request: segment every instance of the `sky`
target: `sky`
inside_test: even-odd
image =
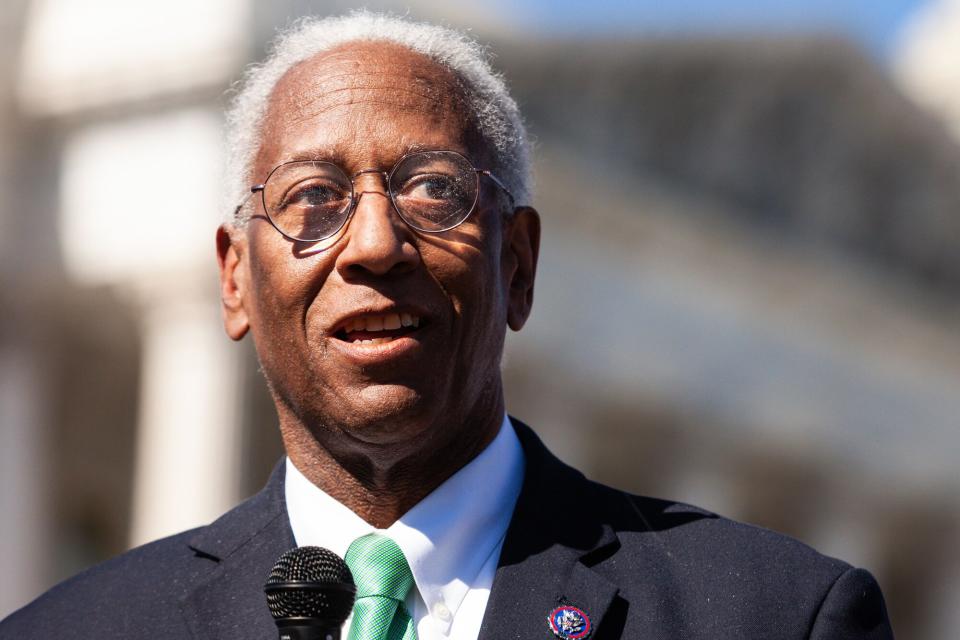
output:
[[[913,12],[931,0],[603,0],[526,0],[522,2],[498,0],[509,15],[526,29],[545,34],[566,33],[607,35],[617,33],[634,34],[653,34],[747,32],[787,32],[832,31],[851,37],[880,59],[887,58],[895,48],[899,31]]]

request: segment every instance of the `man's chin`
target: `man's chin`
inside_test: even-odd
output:
[[[338,407],[339,420],[331,415],[330,423],[339,425],[341,429],[359,440],[373,444],[398,444],[408,442],[414,438],[428,437],[432,427],[437,421],[438,409],[436,402],[428,399],[439,397],[433,394],[425,394],[406,385],[396,384],[379,384],[365,386],[352,403],[345,403]]]

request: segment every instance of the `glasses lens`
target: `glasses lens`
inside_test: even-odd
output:
[[[455,152],[438,151],[412,154],[401,161],[391,175],[390,186],[398,212],[413,227],[424,231],[433,232],[447,230],[461,223],[471,212],[477,200],[478,188],[478,177],[471,164],[465,157]]]
[[[336,233],[344,224],[350,209],[352,190],[351,180],[336,165],[324,162],[295,162],[281,165],[267,178],[263,193],[265,209],[274,225],[285,235],[298,240],[313,241],[325,239]]]

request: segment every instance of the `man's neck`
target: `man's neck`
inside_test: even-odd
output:
[[[436,425],[430,433],[443,434],[441,438],[425,439],[420,443],[408,443],[404,446],[392,445],[381,446],[373,445],[356,446],[356,440],[339,436],[328,426],[311,429],[291,416],[281,416],[281,431],[288,456],[307,479],[376,528],[386,529],[486,448],[496,436],[503,421],[504,409],[501,393],[492,408],[483,410],[483,419],[466,420],[458,429],[451,429],[449,425]]]

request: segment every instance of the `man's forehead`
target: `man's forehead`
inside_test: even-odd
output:
[[[376,41],[351,42],[318,54],[292,67],[277,84],[271,96],[263,130],[263,145],[257,158],[260,170],[269,170],[271,164],[288,160],[311,146],[305,136],[322,145],[352,146],[352,140],[383,138],[372,133],[394,125],[400,130],[391,138],[399,144],[431,146],[431,141],[419,136],[433,137],[448,142],[455,138],[461,147],[472,147],[476,141],[472,117],[461,82],[451,70],[425,56],[393,43]],[[412,121],[429,121],[429,127],[405,127]]]
[[[392,108],[449,117],[455,115],[466,121],[468,112],[463,89],[458,79],[450,70],[425,56],[393,43],[383,42],[353,42],[319,54],[294,66],[278,83],[271,99],[271,115],[297,119],[315,117],[333,109],[352,107],[371,112]]]

